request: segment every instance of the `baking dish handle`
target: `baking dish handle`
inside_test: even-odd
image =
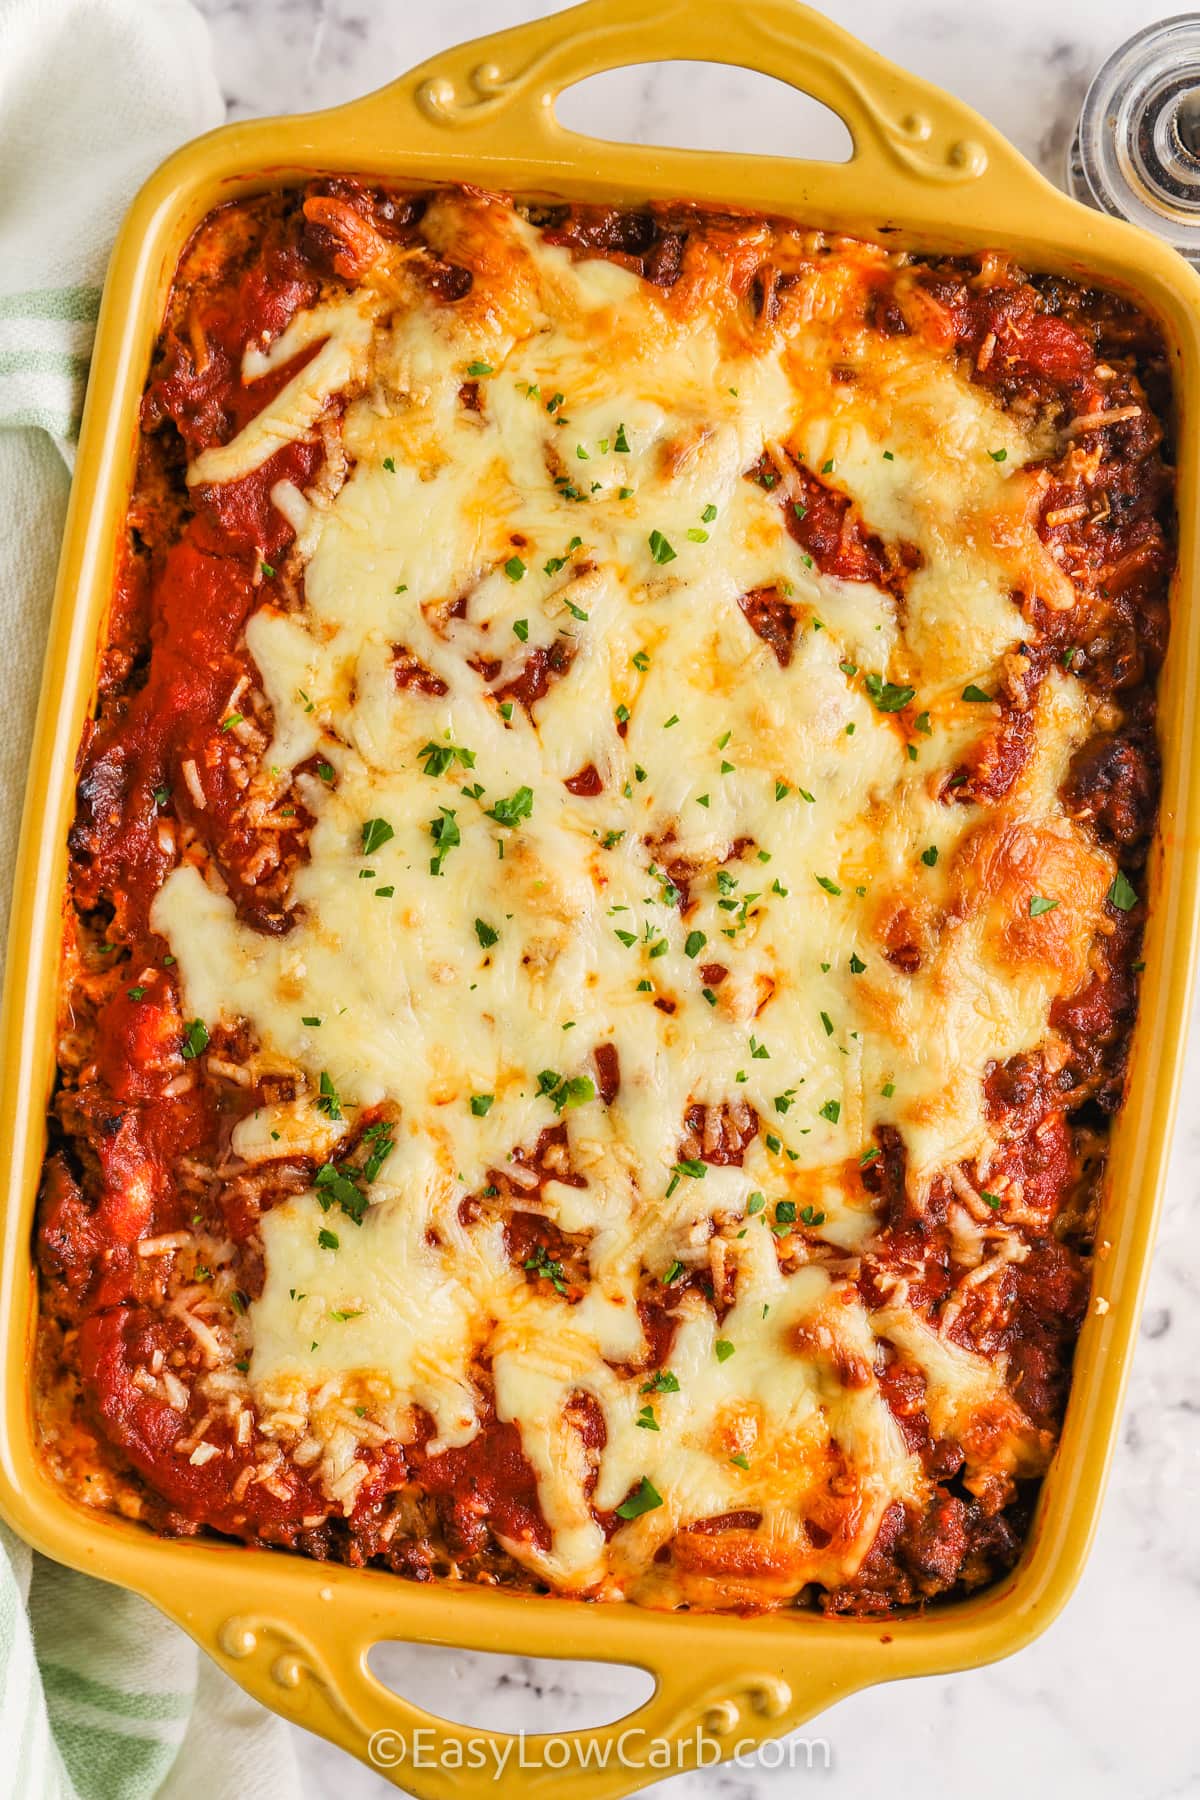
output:
[[[594,74],[628,65],[680,60],[738,65],[781,80],[832,108],[851,132],[855,181],[874,169],[893,180],[902,173],[947,191],[969,187],[996,162],[1020,161],[1009,145],[967,106],[891,64],[814,10],[794,0],[759,0],[745,7],[722,0],[588,0],[587,4],[445,52],[361,104],[395,125],[397,100],[419,116],[418,135],[462,155],[504,155],[543,164],[595,142],[560,125],[553,104],[566,88]],[[679,152],[605,143],[603,153],[610,166],[614,154],[660,167]]]
[[[614,1800],[668,1774],[750,1756],[764,1740],[778,1738],[880,1674],[845,1629],[830,1621],[828,1642],[819,1647],[807,1639],[803,1682],[797,1680],[798,1646],[780,1644],[779,1667],[738,1647],[737,1620],[688,1620],[689,1631],[699,1625],[707,1640],[702,1647],[671,1631],[673,1653],[656,1660],[654,1694],[626,1717],[600,1727],[556,1733],[544,1713],[538,1735],[518,1735],[453,1723],[431,1714],[386,1686],[371,1672],[366,1659],[375,1639],[409,1634],[400,1608],[390,1630],[375,1625],[363,1636],[338,1609],[331,1596],[324,1622],[317,1604],[305,1630],[256,1609],[226,1617],[198,1634],[234,1679],[271,1709],[342,1746],[404,1791],[431,1800],[535,1795],[566,1779],[572,1800]],[[563,1656],[628,1663],[614,1609],[589,1608],[585,1623],[566,1620],[556,1650]],[[510,1616],[494,1647],[519,1655],[546,1653],[544,1617],[523,1631]],[[828,1743],[818,1737],[799,1740],[788,1754],[811,1767],[829,1766]],[[452,1604],[443,1607],[443,1631],[453,1641]],[[319,1647],[323,1638],[332,1646],[329,1657]],[[197,1632],[196,1617],[180,1620]]]

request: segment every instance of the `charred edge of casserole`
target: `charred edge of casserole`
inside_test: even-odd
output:
[[[148,929],[149,900],[179,855],[213,864],[256,929],[285,932],[288,877],[305,852],[306,814],[273,835],[274,865],[256,862],[261,838],[244,805],[271,722],[241,631],[266,582],[281,609],[299,599],[288,529],[266,500],[275,479],[314,480],[324,452],[319,442],[282,451],[231,507],[219,490],[185,488],[186,457],[244,424],[232,375],[252,330],[274,337],[294,311],[355,280],[355,224],[417,246],[426,200],[334,179],[224,208],[201,226],[181,261],[145,395],[138,471],[100,664],[97,710],[84,735],[71,863],[61,1056],[38,1231],[44,1302],[39,1351],[42,1429],[50,1458],[70,1485],[169,1534],[216,1530],[327,1560],[381,1564],[417,1581],[451,1574],[488,1585],[541,1588],[497,1540],[543,1529],[518,1438],[489,1414],[469,1450],[430,1460],[422,1432],[406,1452],[380,1451],[351,1522],[282,1518],[295,1492],[247,1517],[196,1475],[165,1492],[137,1470],[148,1446],[82,1396],[88,1368],[120,1365],[130,1345],[194,1371],[198,1353],[161,1316],[167,1294],[202,1271],[136,1253],[139,1239],[194,1224],[235,1245],[224,1279],[248,1299],[261,1288],[260,1213],[312,1182],[314,1165],[303,1160],[225,1179],[218,1173],[232,1124],[255,1106],[286,1097],[286,1082],[240,1076],[251,1047],[239,1033],[219,1034],[169,1095],[153,1071],[177,1051],[187,1026],[165,945]],[[868,325],[885,336],[932,330],[1004,407],[1083,421],[1067,452],[1049,467],[1039,529],[1085,597],[1068,615],[1016,595],[1030,628],[997,696],[997,724],[943,796],[988,805],[1006,794],[1028,753],[1027,717],[1046,670],[1057,661],[1103,699],[1102,729],[1075,759],[1063,801],[1137,879],[1155,826],[1159,781],[1154,684],[1165,649],[1174,524],[1163,428],[1171,402],[1165,355],[1152,326],[1124,300],[1056,278],[1028,278],[1005,258],[898,258],[868,300]],[[1143,902],[1128,911],[1110,905],[1111,930],[1085,990],[1057,1006],[1051,1021],[1068,1048],[1059,1067],[1024,1057],[991,1071],[987,1096],[1013,1170],[1051,1197],[1045,1233],[1025,1232],[1030,1258],[1005,1274],[1003,1343],[1028,1415],[1054,1431],[1065,1404],[1073,1345],[1086,1303],[1096,1196],[1134,1018]],[[831,1593],[806,1590],[796,1604],[867,1615],[953,1595],[992,1581],[1018,1557],[1037,1484],[973,1494],[961,1482],[962,1453],[931,1438],[914,1373],[898,1358],[876,1373],[907,1440],[938,1484],[925,1514],[890,1508],[855,1582]],[[720,235],[729,221],[682,204],[630,209],[526,205],[519,209],[550,243],[617,262],[669,294],[686,272],[689,243]],[[904,1142],[885,1127],[862,1185],[878,1199],[888,1251],[918,1258],[931,1300],[951,1283],[946,1183],[917,1218],[904,1197]],[[864,531],[832,484],[807,472],[809,521],[788,526],[828,572],[881,582],[901,600],[911,556]],[[512,1255],[570,1288],[578,1246],[525,1212],[499,1180],[474,1203],[505,1208]],[[765,258],[743,274],[740,302],[751,319],[776,317],[791,281]],[[783,664],[795,625],[777,593],[747,596],[742,612]],[[657,1368],[667,1360],[678,1298],[648,1284],[640,1307]],[[428,286],[449,305],[469,290],[471,274],[426,249]],[[566,1132],[525,1152],[530,1169],[570,1174]],[[188,609],[172,620],[173,564],[186,560]],[[704,1149],[706,1120],[681,1122],[684,1147]],[[697,1287],[719,1312],[728,1300],[699,1274],[678,1287]],[[576,1429],[594,1449],[598,1424],[581,1404]],[[964,1309],[954,1329],[961,1342],[985,1328]],[[236,728],[223,730],[229,696],[243,677]],[[1137,403],[1141,417],[1103,418]],[[812,233],[814,257],[833,248]]]

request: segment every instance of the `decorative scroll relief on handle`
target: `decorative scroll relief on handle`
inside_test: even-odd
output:
[[[474,124],[507,107],[530,88],[537,86],[540,77],[568,46],[573,58],[590,46],[624,33],[624,25],[615,21],[574,32],[568,40],[557,39],[532,58],[524,67],[506,75],[494,62],[483,62],[468,73],[469,92],[461,94],[453,79],[443,76],[427,78],[417,89],[416,102],[421,112],[433,123],[454,128]],[[653,9],[647,8],[641,24],[657,22],[677,9],[677,0]],[[538,98],[546,105],[564,83],[550,81]],[[607,66],[602,53],[596,59],[596,69]]]
[[[736,1746],[725,1742],[741,1727],[744,1738],[756,1741],[769,1732],[769,1722],[783,1717],[794,1697],[789,1683],[773,1673],[750,1673],[739,1678],[738,1685],[730,1690],[721,1680],[689,1698],[671,1717],[659,1718],[653,1698],[639,1711],[594,1735],[606,1742],[606,1748],[621,1751],[622,1738],[628,1736],[637,1742],[639,1755],[648,1751],[650,1744],[668,1744],[674,1746],[706,1738],[723,1744],[723,1757],[734,1753]],[[531,1795],[553,1785],[556,1793],[561,1791],[562,1767],[547,1764],[542,1772],[528,1776],[524,1790]],[[596,1767],[605,1767],[605,1762],[598,1759]]]
[[[278,1621],[256,1615],[235,1615],[224,1621],[217,1631],[217,1645],[221,1652],[235,1661],[246,1662],[253,1658],[269,1663],[267,1672],[273,1685],[286,1693],[299,1691],[307,1681],[321,1690],[323,1697],[337,1713],[357,1728],[362,1730],[362,1723],[346,1702],[337,1683],[323,1666],[312,1648],[291,1628]],[[279,1706],[286,1711],[286,1704],[281,1695]]]
[[[989,166],[986,146],[971,138],[958,138],[935,144],[933,122],[920,111],[908,111],[899,121],[889,114],[854,68],[853,61],[821,50],[791,31],[763,17],[749,16],[748,21],[757,33],[782,46],[797,60],[797,86],[803,86],[802,70],[817,65],[832,77],[834,85],[851,92],[860,119],[869,124],[902,166],[920,178],[952,185],[980,178]],[[833,100],[834,111],[842,111]]]

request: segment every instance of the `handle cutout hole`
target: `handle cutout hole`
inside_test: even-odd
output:
[[[632,65],[590,76],[567,89],[556,102],[556,116],[566,128],[599,139],[685,149],[773,154],[844,163],[853,155],[853,142],[847,126],[832,109],[780,79],[740,67],[696,61]]]
[[[646,1670],[626,1665],[515,1656],[385,1640],[372,1646],[367,1661],[376,1678],[399,1696],[438,1717],[472,1728],[512,1732],[515,1719],[537,1718],[537,1730],[555,1733],[593,1729],[622,1719],[642,1705],[654,1691],[656,1681]]]

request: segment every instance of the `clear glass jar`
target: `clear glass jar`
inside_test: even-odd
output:
[[[1075,138],[1068,155],[1067,186],[1076,198],[1158,233],[1194,264],[1200,266],[1200,14],[1189,14],[1158,22],[1135,35],[1110,56],[1095,77],[1086,96]]]

